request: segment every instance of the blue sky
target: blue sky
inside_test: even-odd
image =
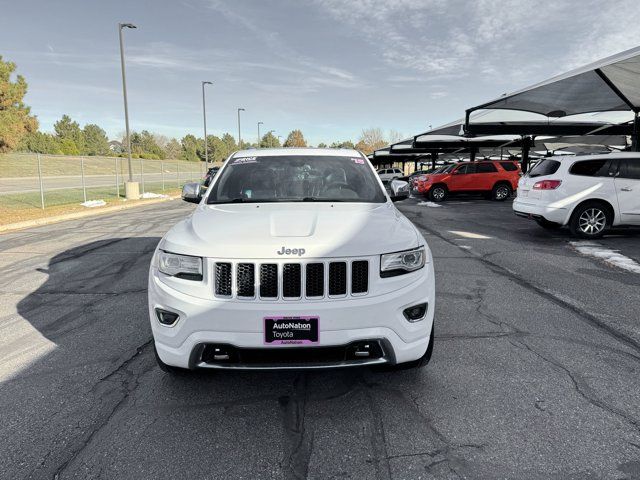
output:
[[[272,129],[281,136],[298,127],[312,143],[356,139],[363,128],[376,127],[412,135],[463,116],[464,109],[569,69],[640,44],[640,11],[636,0],[560,0],[552,3],[526,0],[134,0],[1,0],[0,56],[16,62],[20,73],[26,77],[30,87],[26,100],[40,120],[42,130],[51,130],[53,122],[65,112],[81,123],[98,123],[114,138],[124,130],[117,30],[117,22],[133,22],[140,28],[125,31],[131,128],[179,137],[187,133],[202,135],[201,79],[215,82],[208,90],[208,130],[210,134],[236,133],[236,107],[243,107],[243,139],[256,140],[256,122],[263,121],[262,132]]]

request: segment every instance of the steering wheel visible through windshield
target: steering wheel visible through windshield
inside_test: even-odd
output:
[[[230,158],[227,165],[222,169],[207,199],[207,204],[234,203],[292,202],[312,201],[327,202],[355,202],[382,203],[386,201],[386,197],[378,182],[377,178],[366,160],[361,157],[306,155],[282,155],[278,156],[253,156]]]

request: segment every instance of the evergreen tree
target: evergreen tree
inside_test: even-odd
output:
[[[16,149],[20,151],[47,154],[62,154],[61,148],[59,142],[56,137],[51,134],[37,131],[26,134]]]
[[[277,148],[281,147],[279,139],[271,132],[269,132],[263,136],[260,143],[260,148]]]
[[[83,129],[83,135],[85,146],[84,153],[88,155],[106,155],[110,153],[108,139],[105,131],[96,124],[86,124]]]
[[[28,133],[37,131],[38,125],[36,118],[30,115],[30,109],[22,102],[27,90],[27,84],[24,78],[19,74],[14,82],[11,79],[11,75],[15,71],[16,67],[15,63],[9,62],[4,62],[0,55],[0,152],[6,152],[12,150],[17,147],[23,137]]]
[[[64,147],[62,148],[63,152],[70,151],[74,151],[78,154],[84,153],[85,144],[83,131],[80,128],[78,122],[73,121],[66,113],[61,119],[54,124],[54,128],[57,138]],[[71,147],[72,142],[75,146],[75,148]]]
[[[189,161],[196,161],[200,160],[198,153],[198,140],[193,134],[188,134],[183,137],[181,141],[182,149],[182,159]]]

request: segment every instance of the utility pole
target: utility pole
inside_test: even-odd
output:
[[[125,59],[122,30],[125,28],[134,29],[138,27],[130,23],[118,23],[121,65],[125,118],[126,134],[126,139],[128,159],[129,179],[125,186],[125,195],[127,199],[135,199],[139,198],[139,187],[138,182],[133,182],[133,176],[131,154],[131,146],[129,122],[128,111],[127,91],[126,86]]]
[[[242,150],[241,130],[240,112],[246,110],[243,108],[239,108],[237,109],[238,129],[238,148]]]
[[[208,169],[208,148],[207,135],[206,112],[205,89],[205,85],[210,85],[214,82],[206,81],[202,81],[202,97],[203,113],[204,135],[205,160],[205,168]]]

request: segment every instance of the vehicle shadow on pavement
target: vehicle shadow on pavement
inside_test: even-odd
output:
[[[0,403],[6,420],[0,430],[0,437],[13,447],[0,466],[9,478],[54,478],[79,475],[85,478],[159,478],[196,476],[228,478],[244,476],[290,478],[306,477],[312,467],[316,476],[327,478],[346,472],[356,476],[389,476],[390,464],[383,423],[420,440],[420,447],[426,451],[446,451],[446,445],[412,398],[412,391],[434,381],[426,370],[389,373],[360,368],[322,371],[230,372],[196,371],[178,377],[165,374],[155,364],[146,299],[148,267],[159,237],[126,237],[88,243],[59,253],[38,271],[47,275],[45,283],[18,302],[17,311],[35,330],[18,342],[32,343],[44,352],[2,384]],[[313,452],[323,452],[317,460],[312,464]],[[15,345],[15,352],[31,347]]]

